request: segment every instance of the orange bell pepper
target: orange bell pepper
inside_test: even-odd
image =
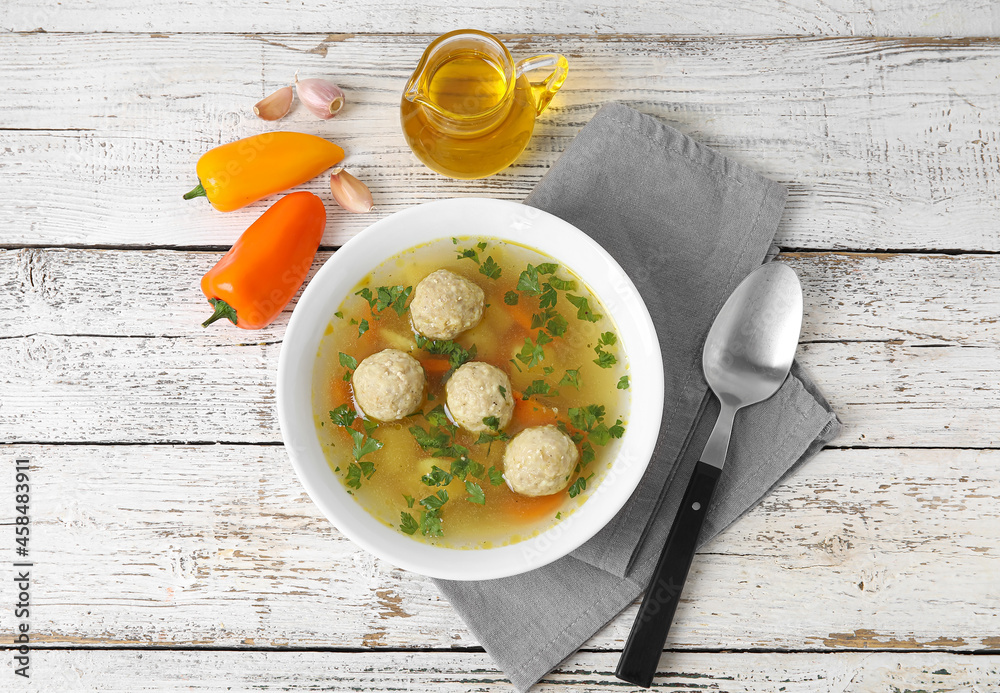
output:
[[[184,196],[184,200],[204,195],[217,210],[225,212],[236,210],[270,195],[286,190],[311,179],[342,160],[344,156],[343,149],[323,138],[303,133],[278,131],[260,134],[217,147],[202,155],[196,167],[199,184]]]
[[[326,209],[318,196],[304,191],[283,196],[242,234],[233,246],[201,280],[201,289],[216,312],[201,326],[205,327],[223,317],[242,329],[259,329],[269,325],[297,292],[307,275],[319,246],[326,224]]]

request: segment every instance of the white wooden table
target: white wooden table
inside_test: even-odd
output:
[[[466,194],[522,199],[601,104],[621,99],[789,186],[790,198],[776,238],[805,283],[806,313],[800,357],[846,423],[843,436],[698,556],[655,685],[681,691],[996,691],[1000,686],[1000,38],[1000,11],[992,0],[879,2],[774,0],[604,3],[599,7],[519,0],[413,3],[373,0],[345,3],[164,0],[143,5],[122,0],[2,0],[0,17],[0,454],[3,458],[0,547],[0,690],[330,690],[505,691],[505,680],[430,582],[373,559],[330,528],[295,479],[281,444],[275,411],[275,367],[289,311],[261,333],[198,326],[208,313],[198,279],[270,201],[227,216],[179,196],[193,185],[195,158],[212,146],[268,129],[248,108],[295,73],[334,77],[349,93],[349,106],[333,121],[319,122],[299,108],[279,127],[322,134],[346,147],[352,171],[371,184],[379,210],[370,216],[349,215],[331,207],[321,260],[374,219],[420,202]],[[554,50],[570,56],[571,75],[517,166],[485,181],[456,183],[418,165],[398,132],[398,98],[406,78],[431,36],[465,25],[501,33],[517,57]],[[31,681],[14,675],[14,459],[31,460]],[[612,673],[635,607],[606,626],[537,689],[598,690],[618,684]],[[329,200],[322,177],[305,186]]]

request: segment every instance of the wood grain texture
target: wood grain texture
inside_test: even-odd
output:
[[[478,644],[429,580],[383,563],[342,537],[319,513],[298,482],[282,448],[277,446],[12,446],[1,449],[3,460],[31,459],[33,526],[30,557],[35,563],[32,621],[35,645],[80,646],[423,648],[471,647]],[[995,648],[1000,594],[1000,450],[826,450],[784,482],[755,509],[704,548],[695,561],[667,646],[680,649],[937,650],[971,651]],[[588,642],[588,649],[619,650],[636,614],[632,606]],[[0,525],[12,523],[13,507],[0,505]],[[0,643],[10,643],[10,631],[3,631]]]
[[[559,50],[571,59],[570,79],[539,123],[526,155],[505,173],[482,181],[458,182],[443,178],[415,162],[397,125],[399,95],[429,36],[257,35],[6,34],[0,37],[0,83],[7,85],[0,113],[0,167],[7,191],[0,209],[0,246],[87,244],[221,247],[232,242],[273,200],[230,214],[216,213],[203,199],[185,203],[179,196],[194,185],[194,162],[205,149],[271,128],[251,115],[250,105],[301,70],[303,75],[334,76],[348,92],[348,108],[333,121],[318,121],[298,107],[277,126],[329,136],[349,150],[348,167],[372,186],[378,212],[352,216],[333,207],[322,176],[302,187],[320,194],[331,206],[325,244],[337,245],[384,215],[430,199],[474,195],[521,200],[603,102],[625,101],[789,187],[790,197],[776,240],[785,247],[810,249],[999,250],[1000,144],[1000,42],[990,39],[836,39],[507,36],[516,56]]]
[[[318,653],[300,652],[44,651],[35,654],[35,689],[74,693],[97,690],[109,693],[132,693],[137,690],[156,691],[395,691],[446,693],[510,693],[511,687],[484,653]],[[707,689],[721,693],[863,693],[911,690],[939,693],[989,690],[1000,685],[1000,655],[973,656],[942,653],[844,653],[833,655],[798,654],[670,653],[663,656],[653,690],[700,693]],[[605,691],[622,685],[613,675],[617,653],[582,652],[572,656],[531,691],[537,693]]]
[[[0,339],[34,334],[166,337],[182,337],[208,344],[280,341],[295,303],[294,299],[270,327],[257,331],[239,331],[222,324],[206,331],[198,327],[210,308],[199,288],[200,277],[221,257],[222,251],[120,251],[73,249],[20,249],[0,252],[0,329]],[[940,255],[832,253],[785,253],[778,257],[796,270],[803,284],[805,312],[801,341],[896,341],[909,344],[991,345],[1000,341],[1000,272],[1000,257],[985,255],[944,256]],[[313,264],[310,278],[334,253],[321,251]]]
[[[791,3],[778,0],[754,0],[722,8],[710,0],[692,0],[681,5],[658,0],[637,3],[624,0],[585,3],[548,0],[471,1],[455,4],[440,1],[408,3],[397,0],[357,1],[310,0],[293,5],[236,0],[208,3],[181,0],[138,6],[119,0],[99,4],[91,0],[69,4],[45,0],[31,3],[19,3],[7,9],[0,25],[5,31],[92,32],[315,32],[320,30],[349,33],[441,33],[455,29],[474,27],[502,33],[581,33],[748,34],[924,36],[996,36],[1000,30],[1000,18],[995,5],[987,0],[948,2],[944,0],[874,0],[827,0],[821,3]]]

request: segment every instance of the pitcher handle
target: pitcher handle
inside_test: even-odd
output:
[[[557,54],[544,54],[519,61],[516,66],[518,76],[535,71],[547,71],[547,75],[543,80],[536,82],[529,79],[537,113],[541,114],[549,104],[555,94],[564,83],[568,74],[568,61],[564,56]]]

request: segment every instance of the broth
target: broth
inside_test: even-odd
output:
[[[627,360],[613,321],[583,282],[555,260],[529,248],[487,238],[467,237],[437,241],[403,252],[377,267],[351,292],[329,324],[318,351],[313,380],[313,412],[319,439],[330,466],[361,506],[380,521],[419,540],[454,548],[486,548],[514,543],[538,534],[569,515],[591,495],[614,460],[627,420],[629,401]],[[527,427],[554,423],[573,438],[582,457],[566,489],[550,496],[528,497],[513,492],[501,478],[506,440]],[[422,364],[428,382],[419,411],[397,422],[379,423],[366,419],[353,402],[350,381],[354,367],[366,357],[389,347],[409,353]],[[406,307],[413,287],[432,271],[444,268],[468,279],[484,289],[486,306],[481,323],[449,342],[429,340],[414,334]],[[464,358],[495,365],[509,374],[516,403],[512,420],[502,432],[472,433],[453,425],[446,416],[444,383]],[[427,446],[427,438],[437,436],[438,443]]]

